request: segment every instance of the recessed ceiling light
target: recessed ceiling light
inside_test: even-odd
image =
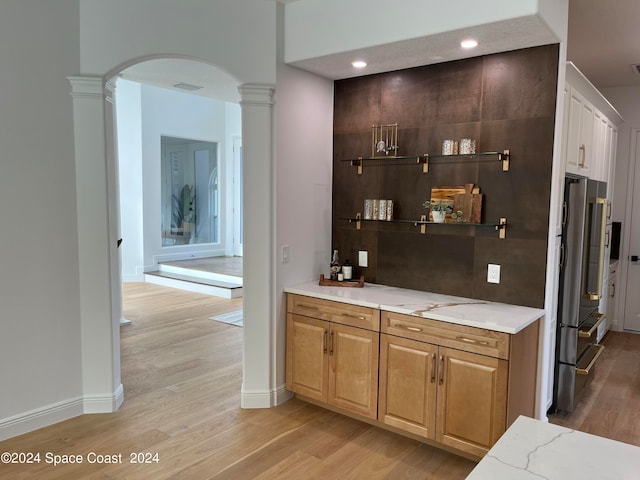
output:
[[[463,40],[460,44],[462,48],[468,49],[475,48],[478,44],[478,42],[476,40],[472,39],[465,39],[467,40]]]
[[[352,62],[353,67],[358,68],[363,68],[367,66],[367,64],[366,62],[361,60],[357,60],[357,61]]]

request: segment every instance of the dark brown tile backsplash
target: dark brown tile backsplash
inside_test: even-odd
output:
[[[369,251],[369,268],[354,267],[354,275],[364,274],[366,281],[420,290],[543,308],[544,296],[558,57],[558,45],[550,45],[358,78],[336,81],[334,93],[333,249],[339,249],[341,258],[357,265],[357,250]],[[364,200],[370,198],[394,200],[394,219],[415,221],[428,212],[423,206],[434,186],[459,186],[467,183],[479,185],[483,194],[483,223],[492,224],[502,217],[507,217],[506,239],[498,239],[498,233],[490,226],[429,225],[425,235],[412,223],[363,222],[360,230],[347,220],[364,211]],[[347,160],[371,156],[371,125],[398,122],[399,155],[439,154],[444,139],[475,138],[478,151],[501,151],[509,148],[511,155],[511,171],[503,172],[499,161],[457,158],[432,159],[428,174],[414,161],[375,160],[365,162],[362,176]],[[487,263],[501,264],[501,284],[486,283]]]

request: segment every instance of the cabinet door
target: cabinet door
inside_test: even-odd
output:
[[[581,174],[580,170],[580,166],[582,159],[581,138],[581,129],[582,115],[583,97],[576,92],[569,86],[567,86],[568,102],[568,111],[564,111],[568,121],[566,141],[567,141],[566,154],[566,173]]]
[[[286,382],[286,388],[291,391],[319,401],[327,402],[328,363],[327,358],[327,347],[329,328],[329,323],[324,321],[289,313],[287,317]]]
[[[328,352],[329,356],[329,388],[328,403],[337,407],[375,419],[377,418],[378,370],[379,348],[379,333],[339,324],[331,324]]]
[[[436,440],[451,447],[482,457],[505,431],[506,420],[508,365],[507,361],[481,355],[440,347],[438,362],[438,393],[436,427]]]
[[[380,390],[378,414],[378,419],[384,423],[426,438],[435,439],[436,376],[437,346],[431,344],[408,339],[381,334],[380,341]]]
[[[569,102],[567,137],[566,166],[566,172],[584,176],[588,176],[590,169],[592,152],[593,134],[594,112],[593,106],[572,86],[569,90],[570,97]]]
[[[585,176],[589,176],[592,166],[592,160],[594,156],[593,147],[594,110],[593,106],[584,98],[581,110],[581,138],[580,149],[583,149],[579,163],[581,174]]]

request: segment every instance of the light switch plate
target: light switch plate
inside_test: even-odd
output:
[[[487,277],[487,281],[488,283],[492,283],[499,284],[500,282],[500,265],[494,264],[488,264]]]
[[[287,245],[283,245],[282,247],[281,258],[281,262],[284,263],[288,263],[289,261],[290,255],[289,246]]]
[[[359,251],[358,254],[358,266],[361,267],[368,267],[368,251]]]

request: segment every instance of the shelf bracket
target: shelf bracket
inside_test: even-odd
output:
[[[503,153],[499,154],[499,160],[502,160],[502,170],[505,172],[509,171],[510,165],[510,150],[504,150]]]
[[[357,166],[357,173],[358,175],[362,175],[363,171],[363,162],[362,157],[358,157],[358,159],[356,160],[351,160],[351,166]]]
[[[496,230],[499,231],[499,238],[502,239],[506,238],[506,228],[507,220],[504,216],[499,219],[499,225],[496,225]]]
[[[420,220],[422,223],[420,225],[420,232],[421,234],[425,234],[426,232],[426,215],[424,214],[422,214],[420,218]]]
[[[423,166],[423,170],[422,168],[423,173],[428,173],[429,169],[429,154],[425,154],[423,155],[418,157],[417,159],[417,163],[421,163]]]

